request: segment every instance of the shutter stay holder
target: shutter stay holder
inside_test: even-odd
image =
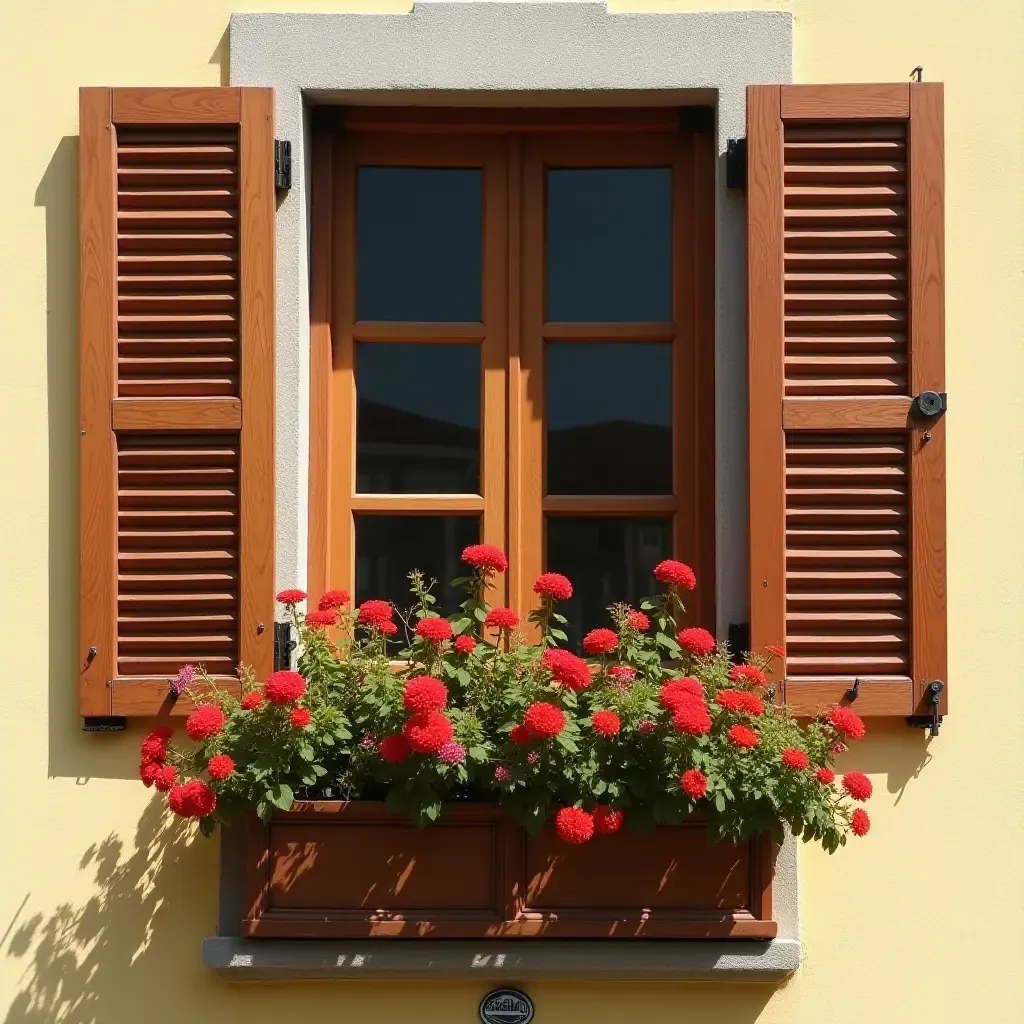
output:
[[[292,186],[291,142],[286,140],[274,140],[274,158],[275,188],[282,190],[289,190]]]
[[[930,707],[929,713],[908,716],[906,720],[909,726],[928,729],[931,737],[937,737],[943,717],[939,712],[939,706],[940,696],[944,688],[944,683],[939,680],[932,680],[926,686],[927,701]]]
[[[290,622],[274,622],[274,670],[279,671],[291,668],[291,654],[297,645],[292,636],[292,626]]]
[[[726,162],[726,180],[727,188],[731,190],[737,190],[745,193],[747,188],[747,138],[727,139]]]

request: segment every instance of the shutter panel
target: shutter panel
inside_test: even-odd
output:
[[[80,521],[80,713],[85,716],[151,715],[170,709],[168,682],[185,662],[197,664],[237,688],[236,666],[246,663],[260,678],[273,669],[274,543],[273,401],[274,249],[273,92],[260,89],[85,89],[81,90],[80,163],[81,512]]]
[[[753,650],[785,642],[785,699],[796,713],[809,716],[835,703],[850,703],[862,715],[926,714],[928,682],[946,679],[944,420],[918,416],[913,399],[924,391],[944,392],[942,85],[933,84],[847,86],[756,86],[748,90],[748,284],[751,627]],[[945,714],[947,690],[942,690],[940,712]]]

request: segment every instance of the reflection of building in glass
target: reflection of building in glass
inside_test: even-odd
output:
[[[561,495],[663,495],[672,493],[672,427],[623,420],[558,429],[549,429],[547,433],[547,493]]]

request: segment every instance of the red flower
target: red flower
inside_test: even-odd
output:
[[[691,697],[677,705],[673,710],[673,726],[678,731],[690,735],[696,736],[705,735],[710,732],[712,724],[706,704]]]
[[[384,623],[391,621],[393,613],[392,605],[388,601],[374,599],[364,602],[358,609],[358,622],[370,628],[380,629]]]
[[[207,772],[212,779],[219,780],[225,779],[231,775],[235,768],[235,764],[233,760],[229,755],[223,754],[218,754],[211,758],[207,765]]]
[[[688,627],[679,631],[677,635],[677,641],[683,649],[696,656],[705,656],[711,654],[716,646],[714,636],[704,628],[698,627]]]
[[[350,595],[348,591],[343,589],[334,589],[326,591],[320,598],[318,604],[318,610],[325,611],[340,608],[348,603],[350,599]]]
[[[656,579],[661,583],[693,591],[696,585],[696,578],[692,569],[684,563],[673,560],[664,560],[654,568],[653,573]]]
[[[248,711],[253,710],[261,705],[264,699],[264,695],[258,691],[251,691],[242,696],[240,703],[240,707],[244,710]]]
[[[787,767],[794,770],[801,771],[807,769],[810,763],[808,755],[802,750],[798,748],[786,748],[782,754],[782,763]]]
[[[151,759],[162,763],[166,759],[167,751],[167,744],[165,739],[154,732],[150,732],[143,741],[140,748],[141,754],[144,759]]]
[[[852,798],[859,801],[866,801],[872,794],[873,788],[870,779],[860,771],[850,771],[843,776],[842,783],[843,787]]]
[[[169,804],[172,811],[179,816],[201,818],[207,816],[215,810],[217,801],[215,793],[209,785],[197,779],[193,779],[181,786],[174,786],[171,790],[169,796]]]
[[[615,650],[618,645],[618,636],[613,630],[606,628],[598,628],[589,632],[583,637],[582,645],[587,654],[596,655],[605,654]]]
[[[276,600],[280,603],[287,605],[293,605],[306,600],[307,596],[306,592],[298,589],[284,589],[276,595]]]
[[[532,736],[539,738],[552,738],[559,734],[566,726],[566,717],[560,708],[553,704],[545,702],[536,702],[526,709],[523,725]]]
[[[785,651],[783,647],[778,645],[770,644],[766,646],[766,651],[770,654],[780,658],[785,658]]]
[[[303,729],[311,723],[311,713],[306,707],[295,707],[290,714],[290,722],[293,727],[297,729]]]
[[[139,768],[139,776],[144,785],[148,788],[153,786],[158,772],[163,767],[161,763],[148,758],[144,758],[140,761]]]
[[[655,722],[648,719],[646,719],[639,722],[637,726],[637,731],[643,735],[651,735],[656,732],[657,726]]]
[[[525,745],[530,743],[533,738],[533,733],[523,724],[517,724],[510,729],[509,734],[509,738],[515,745]]]
[[[172,737],[174,732],[173,728],[167,725],[161,725],[153,729],[149,735],[166,741]]]
[[[866,731],[864,723],[859,716],[844,706],[838,706],[832,710],[828,716],[828,721],[839,733],[852,740],[858,740],[864,737]]]
[[[735,683],[746,683],[755,686],[766,686],[767,680],[762,670],[752,665],[745,665],[735,665],[730,668],[729,675],[729,679]]]
[[[630,628],[639,632],[646,632],[650,627],[650,621],[647,615],[641,611],[631,609],[627,614],[626,619],[626,625]]]
[[[618,715],[614,711],[606,710],[602,710],[593,713],[591,720],[592,725],[595,731],[601,735],[607,737],[615,736],[621,730],[621,721]]]
[[[594,833],[595,823],[593,817],[584,810],[574,807],[564,807],[557,812],[555,820],[555,828],[557,836],[564,841],[575,844],[581,844],[590,840]]]
[[[607,675],[615,680],[628,683],[636,678],[636,669],[630,666],[622,665],[616,665],[607,669]]]
[[[663,707],[669,710],[675,710],[677,706],[689,699],[696,698],[700,703],[704,702],[703,689],[699,681],[690,677],[682,677],[670,680],[662,686],[660,693],[660,701]]]
[[[227,718],[218,706],[211,704],[202,704],[186,720],[186,732],[193,741],[203,741],[219,733]]]
[[[683,773],[680,779],[680,787],[688,796],[695,800],[702,798],[705,794],[707,790],[707,777],[700,771],[696,769],[689,769]]]
[[[413,751],[423,754],[435,754],[453,738],[453,727],[448,718],[436,711],[412,715],[403,728],[403,733]]]
[[[555,648],[548,648],[544,653],[542,660],[543,666],[551,671],[553,679],[569,689],[578,691],[588,688],[591,683],[591,676],[590,671],[585,661],[568,651]]]
[[[414,713],[423,714],[430,712],[438,712],[446,706],[448,695],[447,689],[441,681],[433,677],[424,675],[410,679],[405,683],[403,697],[403,704],[406,709]]]
[[[390,636],[395,634],[398,630],[398,626],[394,622],[389,620],[381,623],[378,628],[378,631],[384,636]]]
[[[471,636],[465,635],[461,635],[455,639],[454,647],[456,652],[467,655],[473,652],[476,646],[476,642]]]
[[[826,785],[831,785],[835,778],[835,774],[833,770],[826,766],[822,766],[817,771],[815,776],[817,780]]]
[[[755,747],[757,745],[759,738],[756,731],[740,724],[736,724],[729,729],[727,735],[729,740],[735,745],[741,748],[748,749]]]
[[[383,760],[390,763],[397,764],[402,762],[409,756],[411,749],[404,735],[398,734],[393,734],[386,737],[381,741],[378,749]]]
[[[338,615],[335,610],[327,609],[308,612],[305,616],[304,623],[307,627],[315,629],[327,628],[338,624]]]
[[[463,561],[477,568],[487,571],[495,571],[500,573],[506,571],[508,564],[507,558],[500,548],[493,545],[483,544],[473,544],[464,549],[461,556]]]
[[[556,600],[567,600],[572,597],[573,589],[570,581],[562,574],[549,572],[541,574],[534,582],[533,589],[536,594]]]
[[[447,619],[434,617],[420,619],[417,623],[415,630],[417,635],[437,645],[452,638],[453,634],[451,625]]]
[[[519,626],[520,620],[518,614],[512,609],[505,607],[497,607],[490,610],[487,614],[484,623],[485,626],[489,626],[501,630],[510,631],[514,630]]]
[[[598,805],[593,809],[592,816],[594,831],[599,834],[614,834],[621,829],[625,819],[624,811],[612,809],[602,805]]]
[[[177,781],[177,771],[172,765],[163,765],[157,772],[154,778],[154,788],[161,792],[168,792]]]
[[[264,694],[267,700],[274,704],[285,705],[293,703],[300,699],[306,691],[306,681],[299,673],[291,670],[279,670],[268,677],[263,686]]]
[[[851,831],[859,837],[863,837],[869,832],[871,825],[870,819],[866,812],[861,808],[856,808],[853,812],[851,818]]]
[[[755,694],[749,691],[742,691],[743,695],[744,709],[748,714],[755,717],[759,717],[763,715],[765,709],[763,701]]]
[[[727,689],[721,691],[715,696],[714,700],[724,711],[735,712],[743,710],[745,704],[744,699],[744,695],[742,691],[732,690]]]

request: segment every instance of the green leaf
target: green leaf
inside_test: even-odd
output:
[[[724,796],[720,791],[715,796],[715,806],[719,813],[724,813],[726,806],[726,800]]]
[[[552,628],[550,631],[550,635],[556,639],[563,642],[567,641],[567,635],[564,631],[557,629]]]
[[[206,816],[201,819],[199,824],[201,833],[203,836],[208,838],[212,836],[216,822],[214,817],[212,814]]]
[[[273,813],[274,807],[268,800],[260,800],[257,804],[257,814],[261,821],[265,822],[269,821]]]
[[[570,753],[578,753],[579,749],[575,742],[563,731],[557,734],[556,740],[561,747]]]
[[[316,756],[314,749],[309,743],[302,743],[299,748],[299,756],[306,761],[313,761]]]
[[[294,793],[290,786],[284,783],[280,783],[275,785],[266,791],[265,797],[273,806],[283,811],[287,811],[291,806],[294,801]]]
[[[321,778],[327,774],[327,769],[322,766],[316,763],[313,767],[313,773],[317,778]]]
[[[486,761],[488,757],[487,749],[484,746],[476,745],[470,747],[467,752],[470,759],[477,761]]]
[[[456,671],[456,677],[459,683],[464,687],[468,687],[471,682],[471,676],[467,670],[461,668]]]

